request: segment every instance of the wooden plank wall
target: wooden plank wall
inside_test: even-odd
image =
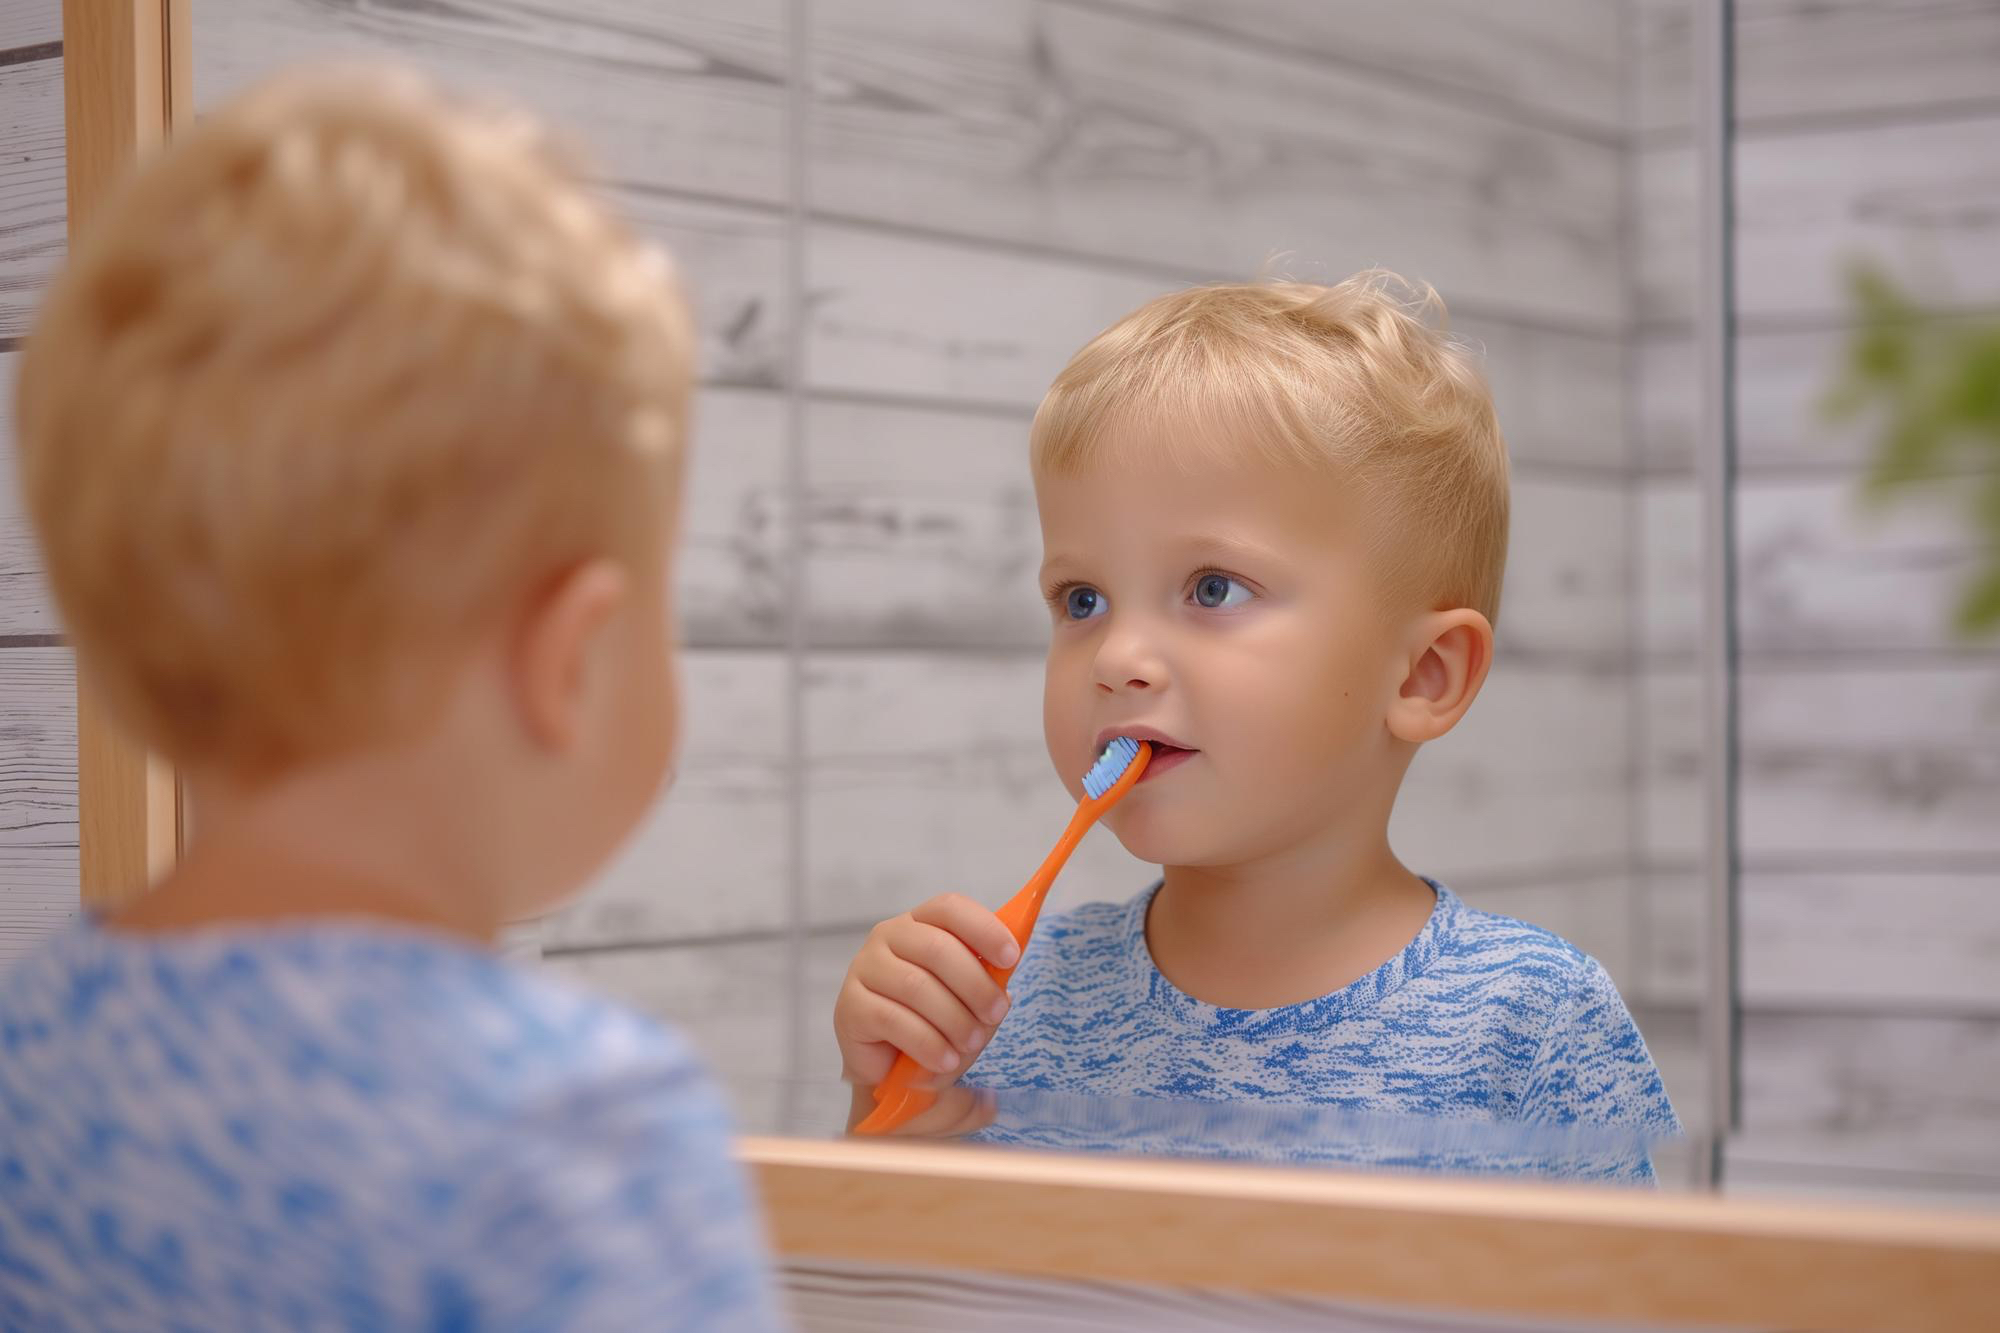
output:
[[[1947,633],[1950,600],[1977,554],[1960,512],[1966,477],[1940,477],[1916,503],[1875,518],[1856,502],[1868,434],[1827,422],[1820,408],[1852,326],[1842,284],[1848,262],[1872,258],[1919,292],[1936,318],[1995,317],[2000,302],[2000,5],[1737,0],[1738,619],[1741,644],[1743,1131],[1729,1153],[1729,1179],[1744,1185],[1931,1190],[2000,1189],[2000,840],[2000,644],[1964,645]],[[1647,899],[1669,920],[1689,910],[1698,691],[1684,663],[1698,618],[1692,350],[1685,332],[1692,238],[1684,0],[1650,0],[1642,6],[1653,78],[1635,142],[1644,170],[1640,349],[1646,645]],[[1678,978],[1682,959],[1657,957],[1660,974]]]
[[[18,342],[40,291],[65,251],[66,203],[60,0],[5,0],[0,5],[0,966],[73,916],[78,906],[75,701],[72,670],[15,494],[11,434],[11,401]]]
[[[1467,729],[1421,759],[1396,834],[1408,856],[1473,899],[1561,929],[1636,984],[1629,503],[1624,336],[1628,325],[1622,14],[1590,0],[1488,9],[1460,0],[1421,16],[1403,7],[1297,0],[1228,4],[1125,0],[760,0],[734,5],[593,0],[556,11],[495,0],[431,7],[241,0],[195,10],[197,99],[204,105],[291,60],[357,52],[392,55],[541,107],[592,145],[602,177],[682,259],[700,295],[707,379],[685,584],[690,728],[678,793],[601,885],[543,931],[546,958],[681,1021],[727,1065],[751,1128],[828,1128],[826,1009],[843,960],[869,922],[947,888],[1000,900],[1032,866],[1065,814],[1039,739],[1038,546],[1022,451],[1028,414],[1069,351],[1138,301],[1191,281],[1252,275],[1275,259],[1301,277],[1336,277],[1377,262],[1438,283],[1466,334],[1484,343],[1516,461],[1518,521],[1499,673]],[[1093,842],[1065,879],[1064,901],[1135,893],[1148,874],[1109,840]]]

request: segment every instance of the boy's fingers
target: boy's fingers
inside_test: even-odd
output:
[[[884,964],[863,977],[864,984],[879,996],[904,1005],[946,1036],[962,1057],[976,1050],[985,1042],[982,1025],[940,979],[919,965],[891,956]]]
[[[1001,968],[1012,968],[1019,960],[1020,949],[1009,930],[992,911],[961,895],[947,894],[927,901],[910,914],[917,921],[944,929],[956,936],[983,958]]]
[[[963,1065],[962,1059],[944,1034],[908,1007],[877,994],[870,997],[870,1027],[932,1074],[953,1076]]]
[[[941,927],[913,921],[908,929],[889,943],[896,956],[932,972],[982,1024],[991,1025],[999,1023],[1010,1005],[1006,992],[997,984],[968,946],[958,937]]]

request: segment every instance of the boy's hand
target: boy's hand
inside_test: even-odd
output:
[[[1019,950],[1010,932],[994,913],[961,895],[947,893],[874,927],[849,969],[835,1005],[834,1026],[846,1078],[860,1089],[871,1089],[887,1075],[899,1051],[906,1052],[940,1082],[949,1082],[971,1064],[1008,1010],[1007,994],[987,973],[982,957],[1005,969],[1018,963]]]

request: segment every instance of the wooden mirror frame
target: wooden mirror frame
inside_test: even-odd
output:
[[[1990,1319],[2000,1292],[2000,1217],[1545,1185],[1235,1167],[1174,1161],[1081,1158],[899,1143],[747,1138],[738,1153],[758,1186],[775,1247],[782,1257],[1230,1290],[1508,1316],[1836,1328],[1972,1328]],[[118,173],[192,114],[191,0],[63,0],[69,235],[88,221]],[[83,902],[97,908],[128,898],[173,862],[181,843],[182,807],[172,770],[116,732],[79,670],[78,737],[80,871]]]

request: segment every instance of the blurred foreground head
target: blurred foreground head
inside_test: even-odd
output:
[[[177,764],[252,784],[355,751],[405,744],[432,728],[486,648],[515,654],[516,686],[562,690],[572,682],[532,678],[579,665],[533,659],[544,616],[576,571],[594,565],[631,575],[612,603],[655,605],[629,638],[631,688],[667,689],[663,568],[682,463],[693,366],[690,319],[666,262],[601,207],[536,127],[519,115],[457,104],[413,76],[348,69],[285,74],[216,110],[142,166],[93,223],[50,290],[22,360],[17,399],[21,483],[62,616],[91,683],[122,724]],[[514,698],[527,733],[579,721],[535,715],[546,699]],[[671,742],[671,697],[624,701],[656,708],[654,747]]]

